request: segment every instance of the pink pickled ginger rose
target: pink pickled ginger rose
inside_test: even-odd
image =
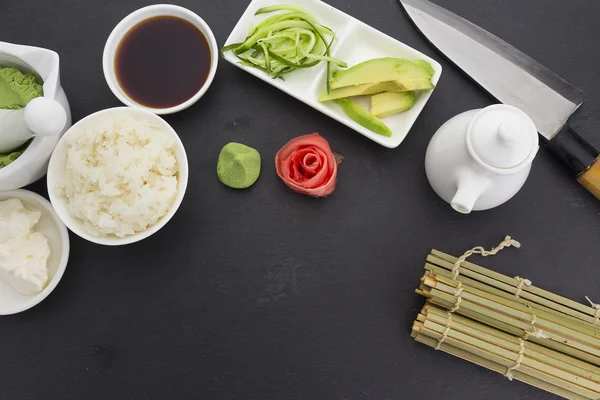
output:
[[[275,158],[277,174],[289,188],[299,193],[315,197],[326,197],[334,191],[336,183],[338,166],[343,158],[339,155],[333,153],[327,141],[316,132],[293,139],[280,149]]]

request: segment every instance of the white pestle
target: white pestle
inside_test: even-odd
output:
[[[22,145],[33,136],[55,136],[61,133],[67,121],[67,116],[65,110],[57,101],[43,97],[39,97],[30,101],[24,109],[18,110],[10,110],[0,109],[0,153],[7,153],[16,149]]]
[[[24,109],[25,122],[31,131],[38,136],[56,136],[61,133],[67,121],[67,116],[63,107],[55,100],[44,97],[39,97],[30,101]]]

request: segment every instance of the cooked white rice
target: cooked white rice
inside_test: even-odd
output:
[[[122,237],[143,231],[156,224],[170,209],[176,196],[178,181],[176,176],[178,169],[175,153],[175,141],[172,136],[148,120],[129,117],[122,118],[95,123],[93,129],[84,129],[69,137],[65,175],[58,187],[58,196],[64,196],[68,201],[68,208],[71,215],[82,221],[88,233],[95,236],[106,236],[113,235]]]

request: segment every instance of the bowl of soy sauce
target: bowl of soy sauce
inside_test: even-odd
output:
[[[127,106],[142,108],[157,114],[170,114],[186,109],[198,101],[206,92],[214,79],[218,62],[218,48],[213,32],[205,21],[192,11],[179,6],[164,4],[159,4],[138,9],[124,18],[112,31],[105,45],[103,56],[103,69],[105,78],[111,90],[118,99]]]

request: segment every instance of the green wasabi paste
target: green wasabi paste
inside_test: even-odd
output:
[[[34,74],[24,73],[12,67],[0,67],[0,109],[8,109],[15,110],[24,108],[32,99],[43,95],[42,83]],[[30,142],[29,142],[16,149],[6,154],[0,153],[0,168],[4,168],[18,158],[26,149]]]
[[[20,109],[25,107],[30,100],[43,95],[42,83],[34,74],[24,73],[14,68],[10,67],[0,67],[0,109]]]
[[[31,142],[31,140],[29,140],[29,141],[17,149],[16,149],[10,153],[6,154],[0,153],[0,169],[5,167],[7,166],[14,161],[20,156],[23,154],[23,153],[27,148]]]
[[[239,189],[247,188],[254,184],[260,175],[261,163],[261,156],[255,149],[239,143],[231,142],[223,147],[218,158],[217,169],[217,175],[220,181],[225,185],[232,188]]]

